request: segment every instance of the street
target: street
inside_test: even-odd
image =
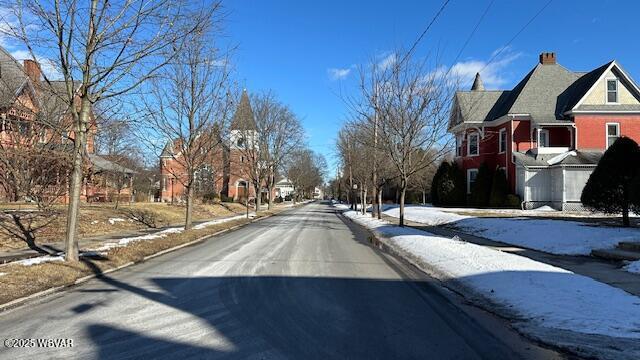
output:
[[[537,359],[560,358],[558,354],[529,342],[510,329],[506,322],[464,303],[459,296],[440,287],[437,282],[402,262],[378,251],[367,243],[367,233],[337,214],[327,203],[312,203],[251,224],[198,244],[113,273],[13,310],[0,314],[0,333],[3,339],[73,339],[73,348],[0,348],[0,359],[60,358],[107,359],[139,358],[365,359]]]

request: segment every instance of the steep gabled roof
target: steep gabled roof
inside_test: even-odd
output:
[[[8,52],[4,48],[0,47],[0,106],[7,106],[12,104],[19,90],[28,82],[28,78],[21,64]]]
[[[251,107],[249,97],[245,88],[242,93],[240,101],[237,108],[230,125],[231,130],[256,130],[257,128],[255,120],[253,111]]]
[[[580,105],[581,101],[609,69],[620,73],[621,80],[627,84],[629,89],[640,99],[640,90],[637,86],[615,62],[611,61],[589,72],[573,72],[554,62],[538,63],[511,91],[482,91],[481,78],[477,75],[471,91],[456,91],[451,117],[450,128],[463,121],[469,123],[475,123],[494,120],[508,114],[528,114],[534,122],[543,123],[567,122],[571,120],[564,114],[569,110],[594,111],[635,111],[640,112],[640,104],[624,104]],[[579,108],[574,109],[578,104]]]
[[[597,81],[613,62],[613,60],[589,72],[583,73],[577,73],[581,76],[569,86],[561,96],[563,99],[563,105],[559,110],[563,113],[573,108],[589,89],[594,86]]]

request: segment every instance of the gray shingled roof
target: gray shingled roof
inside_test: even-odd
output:
[[[463,119],[469,122],[479,122],[492,120],[500,116],[496,116],[502,103],[509,95],[509,91],[458,91],[455,95],[455,100],[461,112],[461,119],[457,117],[453,120],[459,120]]]
[[[0,106],[7,106],[12,104],[19,89],[24,86],[28,79],[27,75],[25,73],[21,64],[8,52],[4,48],[0,47]]]
[[[567,156],[559,162],[551,165],[548,161],[553,158],[562,154],[543,154],[537,155],[529,151],[527,153],[517,152],[512,153],[517,164],[527,167],[545,167],[565,165],[596,165],[604,153],[601,151],[586,151],[572,150],[576,154]]]
[[[562,123],[571,121],[563,114],[568,110],[572,109],[601,76],[611,64],[611,61],[589,72],[572,72],[558,64],[537,64],[511,91],[460,91],[455,94],[455,102],[458,106],[458,114],[452,114],[451,127],[461,121],[473,123],[494,120],[507,114],[529,114],[533,121],[540,123]],[[627,111],[640,111],[640,105],[582,105],[576,110],[587,110],[604,111],[608,110]]]
[[[257,128],[255,121],[254,114],[250,104],[249,98],[246,90],[243,90],[240,101],[237,108],[230,125],[231,130],[256,130]]]
[[[115,172],[127,174],[131,175],[138,173],[135,171],[108,160],[98,155],[92,154],[88,154],[90,159],[91,163],[95,170],[100,171]]]

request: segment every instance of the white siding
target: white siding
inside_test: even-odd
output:
[[[581,195],[583,189],[586,183],[594,168],[590,167],[586,168],[565,168],[565,174],[566,174],[564,183],[565,197],[565,202],[579,202]]]
[[[551,181],[550,172],[545,169],[528,169],[525,173],[525,201],[550,201],[551,197]]]

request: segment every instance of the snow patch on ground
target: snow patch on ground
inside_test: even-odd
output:
[[[412,228],[402,228],[348,210],[345,215],[378,233],[390,246],[401,249],[447,279],[451,279],[490,300],[496,305],[507,308],[516,313],[518,317],[533,325],[588,334],[596,334],[622,338],[640,339],[640,298],[629,294],[624,291],[557,267],[534,261],[528,258],[457,240],[438,236]]]
[[[111,225],[113,225],[117,222],[123,222],[127,220],[120,218],[109,218],[108,221]]]
[[[246,215],[237,215],[239,216],[229,217],[231,218],[218,219],[202,223],[194,226],[193,228],[197,230],[202,229],[206,227],[222,223],[235,220],[241,219],[246,217]],[[255,212],[254,214],[250,214],[250,217],[255,217]]]
[[[49,262],[58,261],[62,261],[64,260],[64,256],[60,255],[53,256],[47,255],[48,256],[43,256],[31,258],[20,260],[15,262],[15,264],[26,266],[30,266],[44,263]]]
[[[126,246],[132,242],[148,240],[152,240],[165,237],[171,234],[175,234],[183,232],[185,228],[179,227],[175,227],[171,228],[168,228],[164,230],[150,234],[132,237],[128,237],[120,239],[116,242],[108,242],[93,251],[103,252],[113,248]],[[239,215],[233,217],[213,220],[196,225],[193,228],[197,230],[203,229],[211,225],[223,223],[243,218],[247,215]]]
[[[497,241],[555,254],[572,255],[589,255],[593,249],[613,248],[621,241],[627,241],[640,240],[640,229],[596,226],[580,222],[548,219],[533,219],[524,217],[504,218],[475,217],[458,214],[434,207],[408,206],[405,210],[405,219],[431,226],[443,225],[447,224],[465,232]],[[394,207],[384,211],[388,216],[399,217],[399,208]]]
[[[640,260],[636,261],[634,261],[625,266],[624,269],[625,270],[632,273],[639,273],[640,275]]]

